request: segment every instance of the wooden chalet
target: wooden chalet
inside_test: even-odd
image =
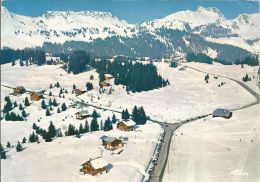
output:
[[[99,174],[107,173],[108,171],[108,163],[104,160],[101,158],[97,158],[95,159],[91,159],[80,166],[82,166],[81,170],[80,168],[80,172],[82,172],[85,176],[85,174],[89,174],[93,176],[95,176]]]
[[[25,89],[23,86],[19,86],[13,89],[14,93],[12,94],[16,95],[19,95],[25,93],[26,90]]]
[[[77,89],[79,88],[75,89],[74,88],[73,93],[75,93],[77,96],[82,94],[86,92],[87,91],[85,91],[81,89]]]
[[[81,120],[91,116],[91,115],[88,111],[84,110],[86,111],[80,111],[75,114],[76,115],[76,119],[77,119]]]
[[[33,101],[38,101],[43,98],[43,94],[39,92],[32,92],[30,95],[30,99]]]
[[[127,121],[122,121],[118,122],[117,127],[119,130],[126,131],[133,131],[135,127],[136,123],[134,121],[130,120],[125,120]]]
[[[109,81],[114,78],[113,75],[109,74],[104,74],[105,80]]]
[[[102,140],[102,144],[105,148],[106,149],[111,150],[115,150],[119,148],[122,148],[124,144],[122,141],[123,140],[117,139],[113,137],[105,136],[105,135],[99,138]]]
[[[99,84],[101,88],[110,86],[110,82],[106,80],[107,81],[101,81]]]

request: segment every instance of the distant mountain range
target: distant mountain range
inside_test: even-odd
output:
[[[76,49],[85,49],[95,54],[105,56],[111,56],[121,54],[132,56],[142,56],[159,57],[168,50],[174,50],[175,53],[181,55],[190,52],[208,54],[210,57],[224,59],[231,62],[237,59],[242,59],[252,53],[259,53],[260,41],[260,14],[243,14],[232,20],[227,20],[219,10],[215,8],[206,8],[200,7],[195,11],[181,11],[170,15],[164,18],[146,22],[137,25],[131,24],[114,16],[110,13],[106,12],[85,11],[75,12],[69,11],[65,12],[49,11],[39,17],[29,17],[15,14],[8,11],[5,7],[1,7],[2,23],[1,29],[2,33],[2,47],[7,47],[17,49],[22,49],[26,47],[34,47],[38,46],[50,52],[54,51],[58,52],[69,51]]]

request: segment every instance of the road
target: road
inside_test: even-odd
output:
[[[172,136],[174,131],[184,124],[193,121],[209,116],[211,113],[208,114],[199,116],[184,120],[177,124],[168,124],[167,123],[168,127],[165,126],[165,123],[159,121],[151,120],[158,123],[163,127],[165,132],[165,136],[164,141],[162,145],[157,164],[154,169],[154,171],[151,175],[151,177],[150,181],[153,182],[161,182],[165,169],[166,164],[167,162]],[[255,101],[251,103],[246,104],[240,107],[232,109],[230,110],[233,111],[243,109],[258,104],[260,100],[260,95],[253,90],[244,83],[240,81],[224,76],[211,73],[202,71],[188,66],[187,67],[196,71],[216,76],[223,77],[237,83],[245,89],[251,94],[255,97]]]

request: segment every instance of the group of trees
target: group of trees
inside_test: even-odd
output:
[[[91,82],[87,82],[86,85],[87,90],[89,91],[93,89],[93,84]]]
[[[73,74],[77,74],[87,70],[87,64],[88,66],[90,61],[90,57],[85,51],[79,50],[78,51],[74,51],[69,58],[68,65],[68,72],[72,72]]]
[[[156,66],[152,64],[149,64],[135,63],[131,61],[124,62],[118,61],[110,62],[112,61],[102,59],[98,61],[92,62],[92,66],[96,68],[100,76],[99,77],[100,81],[104,81],[104,73],[108,73],[112,74],[115,78],[115,83],[116,85],[121,84],[126,86],[127,91],[137,92],[146,91],[166,86],[168,84],[169,84],[168,80],[165,80],[158,74]]]
[[[121,116],[122,119],[125,120],[129,119],[130,117],[130,115],[127,109],[125,110],[123,109]]]
[[[145,112],[143,108],[143,107],[136,108],[138,107],[136,106],[134,106],[134,108],[132,112],[132,120],[136,122],[136,124],[142,125],[146,123],[147,119]]]
[[[45,52],[41,50],[33,49],[16,50],[10,49],[3,49],[1,50],[0,51],[2,56],[1,57],[1,64],[12,62],[12,65],[16,65],[15,64],[14,62],[19,59],[20,61],[20,65],[23,66],[24,66],[24,60],[26,63],[26,65],[33,64],[41,65],[46,63],[46,61]]]
[[[21,111],[21,115],[17,114],[14,112],[9,112],[14,108],[18,106],[18,105],[16,101],[13,103],[12,104],[11,100],[9,96],[6,96],[5,99],[5,104],[3,108],[3,113],[5,113],[5,120],[8,121],[24,121],[22,120],[26,119],[27,115],[21,103],[19,106],[19,110]],[[30,104],[28,98],[26,97],[24,101],[24,106],[29,106]]]
[[[191,53],[187,53],[186,58],[187,62],[198,62],[203,63],[212,64],[213,60],[214,62],[218,62],[225,65],[229,65],[234,64],[239,65],[240,63],[242,68],[243,68],[243,64],[246,64],[250,66],[258,66],[259,64],[259,57],[257,56],[248,56],[241,60],[237,59],[236,61],[232,62],[217,58],[214,58],[214,59],[205,54],[201,53],[193,53],[189,52]]]

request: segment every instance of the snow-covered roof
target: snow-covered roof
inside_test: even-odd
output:
[[[102,158],[98,158],[96,159],[90,161],[90,162],[92,166],[96,169],[102,168],[107,166],[108,164],[109,163]]]
[[[79,111],[78,113],[81,115],[88,115],[90,113],[86,110],[84,111]]]
[[[104,74],[105,77],[113,77],[113,75],[109,74]]]
[[[136,123],[132,120],[128,120],[126,121],[122,121],[126,126],[130,127],[136,125]]]
[[[106,141],[107,142],[111,142],[115,140],[117,138],[108,136],[102,135],[104,136],[100,137],[100,139]]]
[[[230,116],[231,111],[230,113],[230,111],[226,109],[219,108],[213,111],[213,116],[226,116],[226,117]]]

